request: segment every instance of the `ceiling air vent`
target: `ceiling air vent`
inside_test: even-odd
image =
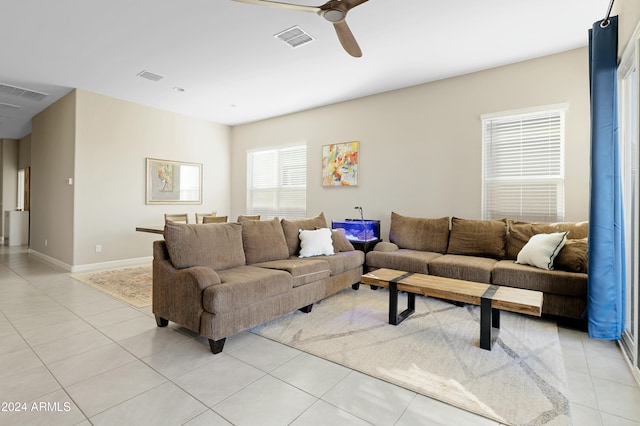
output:
[[[153,81],[158,81],[164,78],[161,76],[144,70],[137,74],[137,76]]]
[[[48,94],[14,86],[6,84],[0,83],[0,95],[9,95],[16,96],[29,99],[31,100],[40,101],[47,97]]]
[[[21,109],[21,107],[16,105],[9,104],[0,102],[0,110],[9,111],[15,111]]]
[[[314,40],[314,38],[298,26],[294,26],[279,33],[273,36],[283,41],[293,48],[297,48]]]

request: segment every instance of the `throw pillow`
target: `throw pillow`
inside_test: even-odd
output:
[[[508,220],[508,230],[506,252],[505,259],[516,259],[519,252],[533,235],[545,233],[565,232],[569,232],[567,239],[580,239],[588,237],[588,222],[565,222],[553,223],[531,222],[524,222],[512,220]]]
[[[449,218],[445,217],[432,219],[430,218],[421,218],[402,216],[392,211],[389,237],[390,241],[401,248],[442,253],[446,253],[449,236]]]
[[[325,228],[314,230],[300,230],[299,235],[301,248],[299,256],[300,258],[325,255],[334,255],[334,250],[332,242],[332,234],[331,229]]]
[[[499,259],[503,258],[505,254],[506,228],[506,220],[469,220],[452,217],[451,230],[447,252],[449,254],[488,257]]]
[[[318,216],[310,218],[293,220],[289,219],[282,219],[281,223],[289,252],[289,256],[296,256],[299,252],[300,248],[299,229],[308,230],[312,230],[320,228],[327,228],[327,223],[324,214],[320,213]]]
[[[541,269],[551,270],[554,269],[554,261],[556,257],[565,244],[568,232],[560,232],[548,234],[537,234],[533,236],[529,240],[518,254],[516,263],[532,265]]]
[[[289,257],[286,243],[282,227],[278,218],[273,218],[275,219],[262,221],[254,220],[245,221],[241,223],[242,229],[242,240],[247,264],[252,264],[269,261],[285,259]]]
[[[345,232],[343,228],[332,229],[332,239],[333,245],[335,252],[344,252],[356,250],[351,243],[347,238]]]
[[[554,269],[562,270],[572,272],[588,273],[588,253],[587,255],[588,242],[588,238],[582,238],[580,239],[567,239],[565,244],[558,254],[554,262]]]
[[[196,266],[206,266],[216,270],[220,270],[245,265],[245,254],[243,250],[242,233],[241,225],[233,223],[207,224],[185,224],[167,221],[164,230],[164,236],[171,263],[178,269]]]

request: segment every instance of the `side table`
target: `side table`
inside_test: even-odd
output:
[[[366,257],[366,255],[368,252],[373,250],[376,244],[382,241],[382,239],[378,238],[379,239],[364,241],[350,241],[356,250],[364,251]],[[369,268],[366,263],[366,258],[363,267],[363,274],[369,273]]]

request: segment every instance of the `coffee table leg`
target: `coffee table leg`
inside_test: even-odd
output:
[[[480,346],[482,349],[491,350],[493,345],[499,334],[500,322],[500,311],[491,307],[491,299],[485,298],[481,298],[480,339]],[[495,333],[493,332],[495,327]]]
[[[389,324],[396,325],[400,324],[403,321],[415,311],[415,293],[407,293],[408,298],[407,301],[408,305],[406,310],[399,314],[397,313],[398,309],[398,298],[397,281],[389,281]]]

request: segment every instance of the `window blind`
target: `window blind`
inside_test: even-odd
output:
[[[299,218],[306,217],[306,145],[270,149],[248,152],[247,157],[248,186],[247,191],[247,215],[260,215],[264,218]]]
[[[488,219],[512,218],[517,220],[551,222],[564,220],[564,108],[525,113],[483,116],[483,218]]]

